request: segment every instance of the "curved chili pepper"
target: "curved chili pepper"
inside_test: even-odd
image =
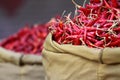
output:
[[[111,0],[111,4],[113,8],[114,6],[116,9],[119,5],[117,0]]]

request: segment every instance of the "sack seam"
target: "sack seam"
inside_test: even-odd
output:
[[[103,54],[103,50],[105,49],[101,49],[100,53],[99,54],[99,61],[98,65],[97,74],[98,80],[103,80],[103,76],[101,68],[104,63],[103,58],[102,60]]]
[[[104,62],[102,58],[103,56],[103,50],[105,49],[101,49],[100,53],[99,54],[99,63],[104,64]]]
[[[23,65],[22,58],[25,56],[22,54],[19,59],[19,64],[20,66]]]

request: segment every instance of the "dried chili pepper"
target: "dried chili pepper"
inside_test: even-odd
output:
[[[58,22],[56,18],[56,20],[52,25],[52,26],[55,31],[54,33],[53,31],[53,40],[54,40],[60,44],[66,44],[81,45],[85,45],[89,47],[101,48],[110,47],[119,47],[120,43],[119,44],[120,34],[120,15],[119,2],[116,0],[90,0],[90,3],[88,4],[84,7],[78,5],[74,2],[75,5],[78,6],[78,14],[73,17],[73,19],[68,18],[71,16],[69,16],[64,18],[63,21],[61,18]],[[61,22],[59,22],[60,20]],[[60,23],[62,22],[62,24]]]
[[[44,24],[45,25],[39,24],[41,25],[37,24],[39,25],[33,25],[32,27],[28,26],[28,25],[21,29],[16,33],[12,35],[11,34],[8,38],[4,39],[0,42],[0,46],[10,50],[12,50],[16,52],[20,52],[26,54],[39,54],[40,56],[43,47],[42,46],[45,39],[48,33],[47,28],[48,27]]]

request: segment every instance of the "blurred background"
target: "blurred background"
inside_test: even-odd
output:
[[[4,38],[16,32],[21,28],[25,26],[24,25],[28,24],[30,25],[38,23],[41,24],[39,23],[44,23],[48,22],[51,18],[57,16],[55,15],[60,15],[62,14],[64,10],[66,10],[66,14],[72,12],[73,15],[74,13],[75,7],[73,3],[72,4],[72,0],[0,0],[0,39]],[[84,0],[76,0],[77,3],[81,5],[83,4]]]

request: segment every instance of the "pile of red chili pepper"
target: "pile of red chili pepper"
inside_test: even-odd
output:
[[[89,4],[86,4],[85,7],[83,7],[79,5],[76,4],[77,8],[77,15],[73,16],[75,17],[71,19],[71,15],[69,14],[66,16],[64,16],[60,19],[56,19],[49,28],[53,35],[53,40],[60,44],[64,44],[81,45],[85,45],[89,47],[95,48],[99,48],[112,47],[110,48],[116,47],[120,47],[120,2],[117,0],[90,0]]]
[[[43,43],[48,33],[46,24],[37,24],[39,25],[28,26],[28,25],[19,30],[18,32],[14,34],[9,36],[8,38],[4,39],[0,42],[0,46],[1,46],[7,49],[12,50],[16,52],[19,52],[25,54],[36,54],[40,55],[43,48]]]

